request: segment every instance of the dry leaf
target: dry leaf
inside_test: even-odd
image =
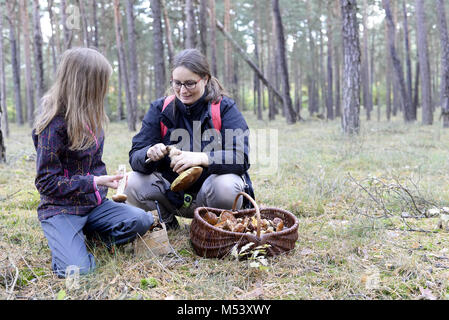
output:
[[[264,291],[263,288],[259,287],[251,291],[246,293],[239,296],[239,299],[244,299],[257,298],[263,295]]]
[[[423,289],[421,286],[420,288],[421,296],[418,297],[418,299],[432,300],[436,300],[437,299],[432,293],[430,289]]]
[[[312,254],[313,252],[313,250],[306,248],[304,249],[302,249],[300,253],[300,255],[304,255],[303,256]]]

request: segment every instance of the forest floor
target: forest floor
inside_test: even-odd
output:
[[[35,168],[35,154],[29,128],[11,125],[11,135],[6,141],[8,162],[0,166],[0,299],[331,299],[449,299],[449,230],[438,225],[449,218],[445,213],[449,206],[449,130],[442,129],[439,123],[432,126],[405,125],[400,118],[391,122],[363,121],[360,137],[350,138],[341,135],[340,120],[330,122],[311,119],[288,127],[282,117],[270,123],[256,120],[252,113],[244,113],[252,130],[272,128],[279,131],[277,165],[269,176],[256,164],[250,170],[258,205],[279,207],[291,211],[299,218],[299,236],[295,249],[288,254],[267,259],[268,266],[251,264],[251,260],[237,261],[231,257],[221,260],[201,258],[195,254],[189,240],[189,219],[181,219],[181,230],[169,232],[170,242],[177,252],[178,258],[138,258],[127,246],[119,247],[112,253],[101,244],[91,249],[97,261],[97,271],[80,279],[79,288],[68,288],[65,280],[53,276],[50,265],[51,254],[37,218],[36,208],[39,202],[39,196],[34,186]],[[110,123],[107,129],[104,160],[111,174],[122,163],[128,164],[128,153],[134,133],[128,132],[125,123]]]

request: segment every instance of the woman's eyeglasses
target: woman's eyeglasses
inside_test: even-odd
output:
[[[181,82],[177,80],[170,80],[170,83],[174,90],[180,90],[182,87],[183,86],[188,90],[192,90],[196,88],[197,83],[201,81],[202,79],[197,80],[199,81],[190,80],[183,82]]]

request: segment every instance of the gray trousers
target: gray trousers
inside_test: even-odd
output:
[[[135,207],[107,200],[86,215],[82,216],[67,214],[60,214],[41,221],[41,225],[48,242],[52,255],[52,268],[55,274],[61,278],[65,277],[66,267],[73,266],[78,266],[80,274],[85,274],[94,270],[96,266],[94,256],[86,250],[85,237],[90,238],[97,236],[106,243],[107,246],[123,244],[134,240],[137,234],[144,235],[153,223],[153,215]]]
[[[147,175],[136,172],[131,172],[128,178],[127,186],[124,192],[128,198],[127,203],[147,211],[156,210],[155,200],[157,200],[161,212],[161,216],[164,222],[171,222],[175,215],[188,218],[193,218],[194,210],[198,207],[209,207],[225,209],[231,209],[236,197],[239,192],[244,191],[244,183],[243,178],[235,174],[211,175],[205,180],[200,190],[197,194],[192,194],[194,199],[190,207],[177,209],[165,196],[165,190],[170,189],[170,183],[158,172]],[[243,201],[241,196],[237,203],[237,209],[241,208]]]

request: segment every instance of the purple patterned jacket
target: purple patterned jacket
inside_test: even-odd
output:
[[[40,194],[41,200],[37,210],[40,221],[61,213],[80,215],[87,214],[106,199],[107,187],[97,187],[94,182],[94,176],[106,175],[106,167],[101,158],[103,153],[104,133],[99,140],[95,137],[96,145],[82,151],[75,151],[69,150],[69,142],[65,120],[63,116],[56,116],[39,135],[32,133],[33,142],[37,152],[36,163],[37,174],[35,181],[36,187]]]

